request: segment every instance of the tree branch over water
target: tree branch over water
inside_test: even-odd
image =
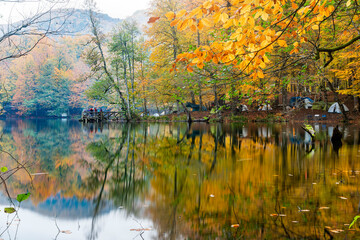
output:
[[[38,12],[23,20],[13,23],[9,19],[8,24],[0,25],[0,62],[10,59],[20,58],[30,53],[45,37],[53,35],[58,35],[66,33],[66,24],[68,21],[74,10],[64,9],[53,10],[61,3],[63,4],[69,1],[59,0],[61,1],[45,1],[51,4],[45,11],[38,10]],[[23,3],[28,2],[41,2],[39,1],[4,1],[0,0],[0,3],[3,2]]]

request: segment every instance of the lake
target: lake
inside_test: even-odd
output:
[[[18,166],[17,161],[26,166],[27,171],[21,169],[7,179],[6,187],[11,197],[15,199],[17,194],[30,192],[31,196],[18,207],[18,203],[13,200],[17,213],[5,214],[3,208],[12,206],[3,183],[0,200],[0,238],[5,239],[161,239],[322,239],[330,239],[330,235],[337,239],[354,239],[360,236],[358,222],[349,230],[349,225],[360,212],[360,128],[356,126],[339,127],[344,134],[341,146],[333,146],[330,139],[335,126],[319,124],[313,125],[318,134],[314,143],[299,125],[285,124],[193,124],[189,127],[186,123],[158,124],[154,123],[128,124],[113,123],[109,124],[83,124],[76,121],[58,120],[8,120],[0,122],[1,137],[1,165],[13,169]]]

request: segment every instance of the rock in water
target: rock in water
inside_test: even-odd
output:
[[[333,132],[333,134],[331,138],[331,143],[332,141],[333,147],[335,152],[338,153],[339,150],[342,146],[342,135],[343,135],[340,131],[338,127],[339,126],[336,126]]]

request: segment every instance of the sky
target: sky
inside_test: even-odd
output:
[[[0,25],[9,22],[15,22],[23,19],[30,16],[34,13],[38,12],[38,9],[43,10],[48,9],[50,3],[46,1],[42,0],[0,0]],[[100,11],[109,15],[114,18],[124,18],[132,15],[136,10],[148,9],[150,0],[93,0],[96,2],[96,6]],[[58,7],[84,8],[84,1],[74,0],[69,0],[68,4],[62,3],[57,4],[57,8]],[[22,3],[16,2],[17,1],[22,1]],[[50,2],[54,2],[53,0]]]

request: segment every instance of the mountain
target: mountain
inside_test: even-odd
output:
[[[89,13],[87,10],[75,9],[67,9],[71,14],[67,21],[65,29],[68,33],[79,35],[90,34],[90,26]],[[95,15],[99,22],[102,32],[107,33],[111,32],[113,28],[125,19],[113,18],[106,14],[97,12]],[[138,10],[132,15],[126,18],[127,21],[132,20],[136,21],[141,31],[145,25],[147,25],[148,18],[145,10]],[[57,14],[59,13],[54,13]]]
[[[140,31],[143,31],[144,27],[148,26],[148,21],[149,17],[145,10],[138,10],[130,16],[125,19],[125,20],[129,21],[130,20],[134,20],[138,25]]]
[[[38,19],[36,24],[26,27],[28,28],[35,29],[43,31],[50,29],[50,31],[57,31],[56,35],[86,35],[91,33],[90,27],[89,12],[83,9],[54,9],[51,13],[47,13],[42,16]],[[125,20],[123,19],[113,18],[106,14],[96,12],[95,15],[99,23],[102,32],[107,33],[111,32],[114,27],[118,24]],[[127,17],[126,20],[135,20],[138,24],[140,31],[142,28],[142,26],[147,24],[147,19],[146,15],[145,10],[140,10],[135,12],[132,16]],[[15,29],[22,25],[26,25],[26,21],[21,21],[11,25],[10,28]],[[0,25],[0,29],[7,29],[9,26],[5,25]],[[50,25],[48,19],[53,19]]]

